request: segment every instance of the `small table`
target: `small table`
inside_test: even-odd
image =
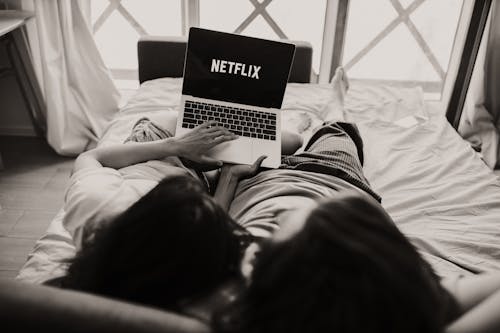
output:
[[[25,103],[28,110],[35,130],[38,136],[46,137],[45,105],[40,87],[33,66],[25,32],[23,28],[28,20],[34,17],[33,13],[28,11],[10,10],[0,10],[0,42],[5,45],[10,65],[9,67],[0,68],[0,78],[10,74],[14,74],[22,94]]]
[[[0,43],[4,44],[6,48],[9,62],[9,67],[0,67],[0,79],[12,73],[15,77],[35,130],[38,136],[46,137],[45,105],[40,87],[33,66],[25,32],[23,28],[28,20],[34,17],[34,13],[26,11],[14,10],[0,10]],[[0,157],[0,171],[2,168],[1,155]]]

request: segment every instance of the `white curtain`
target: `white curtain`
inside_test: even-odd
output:
[[[33,54],[35,69],[42,87],[47,107],[47,115],[48,142],[57,152],[63,155],[75,155],[94,145],[103,133],[106,126],[118,109],[120,95],[100,55],[85,17],[80,1],[62,0],[23,0],[22,5],[24,9],[33,9],[36,15],[35,19],[28,28],[28,40]]]
[[[500,101],[498,97],[498,92],[500,85],[500,60],[499,56],[500,48],[500,5],[497,1],[493,1],[488,20],[483,36],[471,80],[459,129],[460,134],[466,139],[470,141],[475,148],[480,151],[486,164],[492,169],[500,167],[499,151],[500,133],[499,129]]]

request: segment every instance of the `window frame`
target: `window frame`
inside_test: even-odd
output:
[[[467,34],[465,38],[463,50],[460,59],[460,61],[447,107],[446,112],[446,118],[456,131],[458,128],[465,104],[467,94],[483,34],[486,27],[487,21],[491,8],[492,0],[475,0],[474,3],[468,27]]]
[[[485,29],[489,12],[493,0],[465,0],[462,11],[449,64],[441,93],[441,102],[433,102],[446,110],[446,117],[452,126],[457,130],[459,124],[481,40]],[[334,74],[336,68],[341,64],[344,50],[349,10],[350,0],[326,0],[326,7],[324,19],[323,32],[320,59],[319,73],[312,78],[311,82],[326,83],[330,81]],[[190,27],[200,27],[200,0],[179,0],[181,4],[181,29],[183,36],[187,35]],[[122,11],[122,15],[128,16],[133,20],[132,25],[147,35],[146,31],[135,20],[132,15],[127,15],[127,11],[121,4],[121,0],[109,0],[109,5],[103,13],[107,11],[107,14],[101,17],[92,25],[90,21],[90,0],[80,0],[88,17],[89,26],[95,32],[106,19],[110,12],[116,9]],[[249,0],[255,8],[236,30],[237,34],[257,16],[266,14],[264,8],[274,0]],[[130,69],[110,68],[114,79],[123,80],[137,79],[137,70]],[[272,28],[280,35],[284,35],[279,27],[275,27],[268,21]]]

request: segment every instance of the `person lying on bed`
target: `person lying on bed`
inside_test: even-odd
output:
[[[80,156],[76,163],[73,184],[67,192],[65,224],[82,243],[77,256],[70,265],[67,275],[58,281],[62,286],[135,302],[191,313],[206,303],[205,295],[214,287],[227,278],[236,276],[242,251],[252,239],[245,230],[236,225],[213,200],[198,177],[184,168],[180,161],[172,157],[171,164],[180,168],[167,171],[158,169],[162,164],[154,162],[139,164],[137,169],[123,168],[127,165],[165,156],[166,142],[134,144],[111,148],[100,148]],[[301,161],[303,167],[309,166],[302,157],[309,157],[321,162],[321,153],[330,161],[337,153],[341,160],[359,161],[339,175],[359,185],[340,180],[327,182],[335,188],[353,190],[362,196],[364,186],[375,199],[379,199],[363,180],[360,166],[362,157],[355,157],[362,152],[341,125],[327,123],[322,135],[314,135],[319,144],[309,144],[305,153],[296,156],[296,161]],[[240,178],[253,176],[260,160],[253,166],[224,166],[215,197],[223,207],[228,207]],[[297,185],[286,190],[298,197],[303,194],[302,187],[306,182],[323,186],[318,169],[298,172],[285,162],[282,170],[267,171],[268,173],[293,172],[306,175],[303,179],[291,179]],[[315,194],[303,197],[307,205],[301,205],[299,200],[294,201],[304,210],[317,204],[313,198],[333,196],[338,201],[345,200],[336,190],[314,189],[310,185],[305,190]],[[169,172],[174,175],[162,181],[135,203],[132,199],[140,197],[149,190],[141,181],[147,171],[159,179]],[[205,138],[180,154],[197,160],[207,147]],[[277,228],[277,221],[261,223],[264,232],[258,232],[259,226],[254,220],[248,228],[260,237]],[[274,214],[272,220],[286,220],[288,216],[300,216],[299,211],[281,209],[282,214]],[[330,148],[341,147],[337,150],[322,151],[334,137],[341,141],[340,145],[333,144]],[[245,186],[260,178],[262,173],[240,185]],[[236,200],[242,201],[243,190],[236,193]],[[186,142],[196,143],[196,136],[191,136]],[[147,138],[155,131],[145,131]],[[124,187],[124,177],[130,182]],[[156,182],[150,180],[149,189]],[[277,287],[276,293],[283,291]]]
[[[133,132],[124,144],[98,148],[83,153],[76,159],[65,201],[65,216],[63,222],[67,230],[72,234],[77,251],[76,257],[70,260],[66,276],[49,281],[48,284],[79,290],[149,305],[176,310],[181,300],[195,297],[225,280],[237,270],[240,258],[240,239],[232,236],[242,230],[213,200],[206,188],[206,181],[202,174],[186,167],[180,157],[208,165],[219,163],[203,155],[205,151],[223,142],[232,140],[236,137],[225,129],[208,122],[180,138],[172,138],[160,128],[146,119],[142,119],[133,127]]]
[[[214,319],[214,331],[222,333],[323,332],[364,333],[442,333],[473,333],[500,332],[500,274],[483,274],[471,277],[452,277],[441,280],[408,240],[399,230],[380,204],[370,196],[354,191],[345,191],[333,198],[320,200],[309,206],[286,211],[278,216],[280,227],[273,236],[258,244],[251,245],[243,263],[247,286],[225,309],[219,310]]]
[[[207,191],[208,185],[203,174],[185,166],[193,162],[219,168],[221,163],[204,155],[206,151],[220,143],[237,138],[228,131],[209,122],[181,137],[173,138],[168,132],[146,119],[141,119],[134,125],[132,134],[124,144],[100,147],[84,153],[77,158],[65,200],[65,210],[64,225],[73,237],[77,250],[77,255],[70,263],[66,276],[50,283],[127,300],[175,309],[186,300],[198,296],[235,273],[242,252],[241,248],[247,241],[246,230],[232,221],[225,211],[229,204],[226,199],[233,195],[226,191],[228,185],[232,185],[234,180],[253,175],[262,161],[258,160],[254,166],[224,166],[213,198]],[[282,132],[283,154],[292,154],[302,143],[300,136]],[[223,204],[217,205],[213,199]]]
[[[101,147],[83,153],[76,159],[73,172],[65,199],[63,224],[73,237],[77,252],[76,256],[70,262],[66,276],[51,280],[48,284],[95,293],[125,300],[176,310],[187,300],[198,297],[237,273],[242,253],[248,238],[246,231],[232,220],[222,208],[215,202],[204,174],[186,166],[197,163],[207,169],[219,168],[223,163],[205,156],[205,152],[218,144],[235,139],[235,135],[211,122],[202,125],[182,137],[173,138],[170,133],[145,118],[139,120],[133,127],[132,133],[123,144]],[[284,133],[282,150],[298,149],[302,141],[290,133]],[[245,167],[238,177],[254,174],[262,160],[260,160],[251,168]],[[216,191],[215,198],[222,196],[221,191]]]
[[[247,278],[247,286],[238,298],[215,316],[215,331],[251,333],[264,332],[369,332],[374,333],[403,332],[407,333],[470,332],[500,332],[500,276],[484,275],[473,278],[441,280],[397,227],[379,203],[380,197],[371,190],[362,172],[362,141],[355,127],[348,124],[326,122],[310,139],[304,152],[284,158],[284,164],[280,169],[263,171],[248,179],[240,181],[225,180],[230,215],[256,237],[264,238],[249,247],[241,270]],[[348,84],[345,74],[339,68],[333,82],[337,105],[331,105],[332,115],[335,107],[341,108]]]

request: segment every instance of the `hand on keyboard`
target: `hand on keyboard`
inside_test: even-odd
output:
[[[214,159],[205,155],[207,151],[221,143],[237,139],[239,137],[223,127],[215,126],[218,124],[214,121],[210,121],[196,127],[191,131],[179,137],[175,137],[173,142],[178,156],[202,164],[218,167],[222,166],[222,161]]]
[[[182,127],[191,129],[202,123],[209,121],[215,121],[220,126],[225,128],[239,136],[264,140],[270,140],[275,141],[277,134],[277,120],[275,114],[271,112],[266,112],[213,104],[191,101],[186,101],[184,107]]]

